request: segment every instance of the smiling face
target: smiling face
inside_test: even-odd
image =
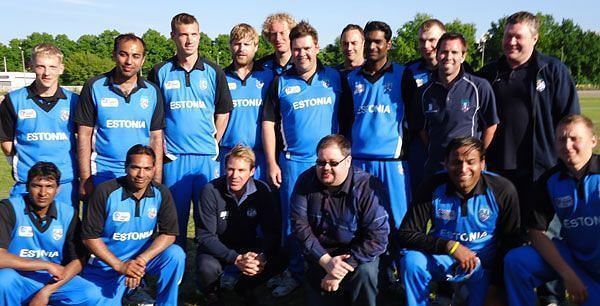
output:
[[[360,31],[353,29],[345,31],[342,36],[340,42],[343,54],[349,62],[353,62],[360,61],[364,58],[364,38]]]
[[[385,37],[385,32],[378,30],[367,32],[365,34],[365,41],[366,57],[368,61],[373,62],[385,61],[387,58],[387,54],[391,47],[391,42],[387,41]]]
[[[200,36],[199,27],[198,23],[194,23],[186,24],[180,23],[175,25],[174,29],[171,33],[171,38],[175,43],[178,55],[182,55],[185,57],[196,55],[198,52],[198,48],[200,41]]]
[[[144,154],[134,154],[130,156],[130,160],[128,165],[126,168],[126,177],[130,187],[135,191],[144,190],[151,182],[154,176],[155,172],[154,160],[151,156]]]
[[[436,47],[439,39],[445,32],[438,26],[433,25],[425,31],[419,30],[418,35],[418,48],[422,58],[426,61],[429,67],[435,67],[437,64],[436,51],[437,51]]]
[[[316,70],[317,62],[317,55],[320,49],[319,45],[314,40],[312,36],[308,35],[300,37],[293,40],[291,45],[292,49],[292,57],[295,68],[299,75],[302,75]]]
[[[588,162],[592,156],[593,150],[597,144],[597,139],[590,128],[589,128],[581,121],[576,121],[569,124],[559,126],[557,130],[555,147],[559,157],[570,169],[577,171],[581,170]]]
[[[351,156],[344,156],[336,144],[320,149],[317,155],[317,163],[322,162],[326,162],[325,165],[321,166],[317,164],[316,169],[317,179],[327,187],[333,187],[341,185],[347,178],[351,164]],[[330,164],[338,164],[334,167]]]
[[[519,66],[527,62],[533,53],[535,45],[538,40],[538,36],[529,24],[522,22],[524,23],[507,24],[504,32],[502,44],[504,54],[506,57],[509,64],[514,68]]]
[[[446,161],[446,167],[450,179],[455,186],[464,194],[469,194],[474,188],[481,177],[481,173],[485,167],[485,161],[481,156],[479,151],[469,146],[462,146],[450,153]]]
[[[287,53],[290,49],[290,41],[289,37],[290,31],[290,27],[288,23],[284,21],[279,21],[275,20],[269,25],[268,30],[268,39],[271,44],[277,52],[282,53]]]
[[[116,64],[116,73],[119,78],[129,79],[137,75],[141,68],[144,62],[144,47],[141,41],[132,39],[130,40],[124,40],[119,43],[116,50],[113,54],[113,58]]]
[[[29,198],[31,199],[33,205],[39,210],[46,212],[50,205],[54,200],[57,193],[59,189],[56,180],[51,179],[47,177],[41,176],[37,176],[30,181],[28,185]]]
[[[237,196],[241,196],[245,189],[246,184],[253,176],[255,171],[254,167],[252,167],[250,162],[242,158],[230,157],[227,162],[226,171],[226,177],[227,183],[229,190]]]
[[[440,77],[448,80],[452,80],[459,74],[461,66],[465,59],[466,51],[464,47],[459,39],[449,39],[443,41],[440,46],[439,50],[437,50],[438,72]]]

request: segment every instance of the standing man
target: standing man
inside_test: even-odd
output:
[[[340,135],[329,135],[318,141],[316,166],[311,167],[300,176],[295,187],[292,199],[292,220],[294,236],[301,242],[308,263],[307,282],[308,305],[376,305],[379,255],[386,250],[390,230],[386,211],[381,204],[386,201],[385,190],[378,179],[351,165],[351,144],[345,137]]]
[[[196,240],[198,244],[198,252],[196,258],[197,275],[200,287],[210,306],[219,300],[219,289],[233,289],[242,296],[246,305],[258,305],[258,298],[253,294],[253,289],[273,275],[276,269],[281,241],[281,223],[276,221],[281,219],[279,209],[268,184],[253,178],[255,161],[254,153],[249,147],[238,145],[225,155],[226,165],[226,175],[212,181],[205,186],[200,197],[200,205],[195,210]]]
[[[27,194],[20,194],[0,202],[0,280],[0,305],[49,305],[97,305],[101,292],[91,283],[77,275],[81,270],[86,253],[79,236],[80,226],[77,211],[69,202],[61,202],[55,198],[59,190],[61,173],[54,164],[47,162],[37,162],[27,173]]]
[[[345,74],[363,65],[365,60],[364,55],[364,43],[365,41],[363,29],[359,25],[353,24],[348,24],[343,30],[341,34],[340,41],[341,48],[344,56],[344,62],[336,68]]]
[[[261,121],[263,100],[273,79],[273,72],[254,62],[254,56],[258,48],[259,36],[255,29],[247,24],[243,23],[235,26],[230,32],[230,48],[232,55],[233,63],[225,69],[228,85],[233,101],[233,109],[230,114],[229,123],[220,145],[220,154],[221,170],[223,174],[226,168],[225,154],[238,144],[243,144],[252,148],[256,157],[255,176],[260,179],[266,181],[266,162],[263,149]]]
[[[211,180],[219,177],[218,145],[225,131],[232,108],[232,102],[225,75],[219,66],[199,56],[198,47],[200,40],[199,24],[195,17],[184,12],[173,17],[171,24],[171,38],[175,43],[177,50],[176,56],[155,66],[149,75],[149,79],[160,87],[165,104],[166,129],[165,127],[166,155],[170,160],[164,167],[164,182],[170,189],[176,203],[180,234],[176,243],[185,249],[187,228],[191,201],[197,204],[202,187]]]
[[[149,144],[159,155],[156,161],[159,167],[162,163],[164,113],[162,97],[157,87],[138,74],[143,65],[146,51],[144,41],[133,34],[121,34],[114,39],[113,58],[116,64],[113,70],[88,80],[83,87],[75,115],[75,121],[78,125],[78,151],[80,181],[79,192],[81,199],[86,200],[91,194],[95,186],[105,181],[124,175],[126,151],[133,145],[138,143]],[[161,181],[161,171],[156,171],[154,179],[157,183]]]
[[[420,103],[424,124],[421,137],[428,148],[428,158],[425,165],[426,178],[444,169],[444,152],[451,139],[468,136],[480,138],[486,149],[491,142],[499,120],[496,111],[496,105],[493,91],[488,82],[465,71],[462,65],[467,53],[466,41],[462,35],[457,33],[444,33],[439,40],[437,48],[437,58],[438,66],[430,81],[420,91]]]
[[[285,295],[300,285],[304,267],[299,248],[295,239],[291,236],[290,217],[290,197],[298,176],[312,165],[316,157],[314,146],[322,137],[338,131],[339,119],[339,108],[345,99],[342,78],[339,72],[332,68],[323,66],[316,57],[320,49],[316,30],[304,20],[291,30],[290,37],[294,67],[288,72],[276,78],[271,85],[264,108],[263,119],[263,143],[265,151],[269,179],[271,183],[280,188],[283,226],[291,258],[289,270],[294,278],[286,277],[274,291],[275,296]],[[276,123],[280,128],[283,140],[283,152],[277,157],[276,142]]]
[[[444,24],[439,19],[428,19],[421,24],[418,31],[418,50],[421,57],[406,64],[407,68],[411,70],[418,88],[428,83],[437,67],[437,44],[440,37],[446,32]],[[420,136],[420,131],[421,127],[416,127],[410,131],[412,141],[409,147],[408,163],[410,176],[411,192],[415,193],[423,179],[425,170],[425,163],[427,159],[427,148]]]
[[[404,159],[407,142],[405,138],[411,111],[416,104],[416,87],[411,71],[401,65],[388,61],[387,54],[391,47],[392,31],[388,24],[380,21],[372,21],[367,23],[365,27],[366,51],[366,60],[362,68],[354,70],[348,74],[348,81],[353,97],[353,104],[344,104],[355,119],[351,129],[353,160],[353,164],[382,180],[390,195],[390,204],[391,220],[393,227],[397,229],[407,209],[410,191],[407,175],[408,169]]]
[[[272,71],[276,75],[280,75],[284,72],[291,69],[293,64],[291,60],[292,54],[290,47],[290,30],[296,26],[296,22],[288,13],[276,13],[268,16],[262,26],[262,34],[271,44],[275,50],[273,54],[268,55],[260,59],[258,63],[267,69]]]
[[[407,248],[403,253],[401,275],[405,285],[408,305],[428,305],[429,285],[430,280],[458,282],[465,281],[469,294],[466,305],[484,305],[484,301],[496,301],[501,295],[499,290],[503,285],[502,261],[507,251],[518,244],[520,216],[516,191],[513,185],[507,180],[499,176],[483,172],[485,165],[485,150],[481,141],[471,136],[452,140],[446,150],[446,164],[447,172],[439,173],[425,181],[409,210],[401,226],[398,237],[402,247]]]
[[[177,218],[174,203],[168,188],[153,181],[157,167],[155,154],[151,147],[138,144],[130,148],[127,152],[125,166],[127,175],[103,183],[97,188],[88,202],[87,212],[84,217],[82,235],[83,242],[92,254],[83,272],[83,277],[92,282],[103,291],[100,305],[119,305],[126,289],[134,290],[139,286],[143,276],[147,273],[158,277],[156,302],[160,305],[178,305],[178,286],[182,279],[185,267],[185,254],[179,246],[173,244],[178,233]]]
[[[600,305],[600,242],[597,236],[600,230],[600,156],[592,153],[597,144],[597,139],[592,121],[588,118],[580,115],[568,115],[559,122],[556,134],[556,152],[560,159],[559,164],[540,177],[536,185],[537,200],[531,218],[527,220],[528,234],[533,246],[521,247],[510,252],[505,259],[505,279],[510,305],[536,305],[534,288],[545,282],[556,279],[562,279],[566,289],[566,296],[570,303],[581,305]],[[555,214],[562,225],[562,239],[550,239],[544,234]]]
[[[58,201],[77,206],[78,202],[78,186],[76,176],[77,165],[75,159],[76,148],[75,129],[72,115],[75,111],[78,99],[78,95],[59,86],[59,78],[64,70],[62,52],[53,45],[44,43],[35,46],[32,51],[31,60],[31,65],[36,75],[35,81],[29,86],[9,93],[0,105],[0,139],[3,153],[11,159],[13,179],[17,180],[10,193],[11,198],[27,193],[26,187],[27,171],[38,161],[45,161],[54,163],[61,170],[61,187],[57,197]]]

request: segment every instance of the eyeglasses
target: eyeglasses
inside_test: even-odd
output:
[[[340,164],[350,156],[351,155],[348,155],[339,161],[332,161],[316,160],[316,165],[320,167],[324,167],[328,164],[333,168],[337,167]]]

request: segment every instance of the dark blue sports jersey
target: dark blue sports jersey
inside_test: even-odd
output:
[[[179,154],[211,155],[216,157],[218,153],[218,144],[215,137],[217,131],[215,124],[215,115],[229,113],[232,108],[231,96],[227,86],[227,81],[225,75],[219,66],[207,60],[199,58],[191,71],[187,71],[178,64],[177,58],[174,57],[155,66],[149,75],[149,79],[160,87],[165,103],[166,128],[165,129],[166,153]]]
[[[229,119],[228,126],[221,140],[221,147],[231,148],[238,144],[243,144],[250,147],[255,151],[263,151],[261,134],[262,128],[261,119],[263,99],[266,95],[274,76],[272,71],[265,69],[259,65],[255,64],[250,74],[243,81],[239,78],[231,66],[225,69],[228,85],[233,101],[233,107]]]
[[[352,155],[357,158],[368,159],[397,159],[401,157],[403,143],[404,129],[408,127],[405,121],[408,101],[403,98],[408,94],[412,95],[415,93],[405,93],[405,66],[388,62],[377,77],[368,77],[362,69],[356,69],[349,73],[347,77],[349,86],[353,97],[354,121],[351,132],[352,144]],[[414,81],[411,74],[410,85],[414,86]]]
[[[162,185],[150,184],[142,198],[138,200],[127,188],[126,177],[122,177],[100,184],[88,202],[88,208],[83,224],[82,239],[100,238],[111,252],[122,261],[126,261],[136,256],[152,244],[155,231],[161,234],[177,235],[178,231],[175,207],[170,193],[166,187]],[[107,264],[96,257],[92,257],[88,263],[103,268],[109,268]]]
[[[281,131],[283,139],[285,156],[289,159],[298,161],[311,162],[316,159],[315,146],[323,136],[338,132],[338,111],[342,93],[342,81],[340,73],[333,68],[322,66],[319,62],[316,73],[307,81],[295,74],[293,70],[275,79],[270,89],[264,108],[263,120],[277,122],[281,125]]]
[[[131,92],[129,96],[125,96],[113,81],[113,71],[94,77],[85,83],[83,88],[75,117],[75,122],[81,125],[94,127],[92,163],[92,174],[111,173],[115,176],[124,174],[126,153],[135,144],[150,145],[150,132],[164,128],[164,114],[162,100],[159,90],[156,86],[140,77],[138,77],[137,87]]]
[[[538,188],[535,194],[538,195],[532,220],[529,226],[543,231],[546,230],[555,213],[562,225],[561,232],[563,240],[569,248],[575,260],[589,271],[595,271],[596,275],[600,275],[600,241],[597,236],[600,231],[600,156],[593,155],[587,166],[585,173],[580,179],[576,179],[571,176],[565,165],[561,162],[542,176],[537,184]]]
[[[11,240],[7,250],[10,253],[22,258],[33,259],[37,259],[63,265],[63,258],[68,256],[65,252],[65,245],[68,231],[74,218],[74,208],[70,205],[66,205],[63,203],[53,203],[54,206],[60,206],[55,210],[56,214],[56,218],[51,218],[41,227],[37,224],[33,222],[31,217],[34,213],[29,211],[26,207],[25,198],[21,196],[8,199],[14,210],[15,220]],[[45,270],[27,273],[47,273]]]
[[[406,67],[412,71],[414,80],[415,80],[417,87],[421,87],[426,84],[430,81],[432,75],[432,71],[427,68],[424,59],[419,59],[406,63]]]
[[[291,57],[288,61],[284,66],[280,66],[279,64],[275,62],[275,57],[274,53],[269,55],[265,56],[257,61],[257,65],[258,64],[262,66],[267,70],[269,70],[273,72],[276,76],[282,75],[283,73],[288,71],[292,69],[293,65]]]
[[[49,106],[46,101],[42,100],[28,86],[9,93],[5,102],[12,105],[7,105],[15,115],[12,130],[15,152],[12,162],[13,176],[17,182],[25,183],[27,179],[27,172],[37,161],[53,162],[61,172],[61,183],[71,182],[75,176],[75,170],[77,166],[75,160],[75,134],[73,121],[71,115],[74,114],[78,99],[78,95],[68,90],[59,87],[56,94],[56,101]]]

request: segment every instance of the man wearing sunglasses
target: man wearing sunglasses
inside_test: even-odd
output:
[[[295,236],[302,244],[308,267],[305,277],[308,282],[308,305],[376,305],[377,281],[379,256],[387,249],[389,229],[388,216],[381,203],[387,199],[383,185],[377,178],[358,168],[351,165],[351,144],[343,135],[328,135],[318,142],[316,165],[304,172],[298,179],[292,195],[291,206],[292,229]]]

